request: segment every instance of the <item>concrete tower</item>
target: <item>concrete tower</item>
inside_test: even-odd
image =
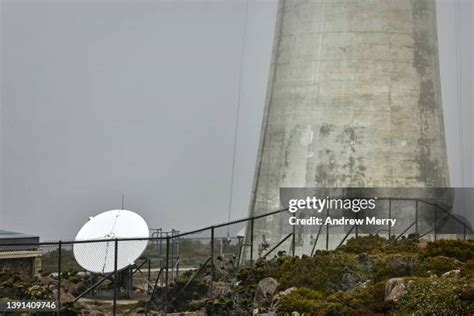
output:
[[[271,69],[250,215],[258,215],[276,210],[280,207],[279,187],[378,187],[395,188],[426,187],[446,187],[449,183],[440,90],[435,0],[282,0],[279,4]],[[256,228],[272,242],[276,242],[282,235],[281,221],[275,218],[258,221]]]

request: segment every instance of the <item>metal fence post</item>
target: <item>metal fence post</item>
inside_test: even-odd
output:
[[[151,278],[151,261],[148,257],[148,261],[147,263],[148,267],[146,268],[148,268],[147,275],[148,280],[152,279]]]
[[[166,238],[166,253],[165,272],[165,280],[164,299],[164,311],[166,314],[168,302],[168,296],[167,298],[168,292],[169,273],[168,268],[169,270],[169,264],[170,244],[170,238],[169,233]]]
[[[179,266],[180,264],[179,257],[177,258],[176,269],[176,277],[175,279],[177,280],[179,276]]]
[[[292,257],[295,257],[296,239],[296,230],[295,225],[293,225],[292,240]]]
[[[419,207],[418,200],[416,200],[415,209],[415,233],[418,234],[418,211]]]
[[[253,263],[253,259],[254,237],[254,219],[252,216],[251,220],[250,231],[250,264],[252,267]]]
[[[358,238],[359,236],[359,228],[357,223],[355,226],[355,237]],[[356,218],[358,221],[359,217],[359,213],[356,213]]]
[[[61,296],[61,277],[62,271],[61,267],[62,263],[62,242],[61,239],[58,243],[58,283],[57,296],[58,304],[57,302],[58,310],[58,315],[60,314],[61,304],[60,298]]]
[[[113,301],[113,315],[115,316],[116,314],[116,310],[118,286],[118,273],[117,268],[118,270],[118,241],[116,238],[114,242],[114,247],[115,251],[114,252],[114,282]]]
[[[170,236],[167,236],[166,243],[166,264],[165,282],[165,286],[168,287],[169,279],[169,267],[170,243]]]
[[[391,219],[391,209],[392,205],[391,201],[392,202],[391,198],[389,198],[389,203],[388,214],[388,218]],[[388,228],[388,239],[390,240],[392,234],[391,233],[391,226],[389,223]]]
[[[214,275],[214,237],[215,229],[213,225],[211,228],[211,242],[210,244],[211,248],[210,252],[211,260],[210,282],[209,291],[211,298],[212,296],[213,287]]]
[[[326,250],[330,249],[329,248],[329,225],[326,225]],[[329,216],[329,208],[326,208],[326,220]]]

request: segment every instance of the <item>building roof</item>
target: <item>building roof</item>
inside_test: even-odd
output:
[[[0,240],[5,239],[22,239],[39,238],[38,236],[27,234],[16,232],[14,232],[3,230],[0,229]]]

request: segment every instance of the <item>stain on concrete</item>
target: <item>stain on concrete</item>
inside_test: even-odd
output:
[[[432,157],[431,146],[433,146],[433,137],[432,124],[439,114],[441,107],[436,97],[435,84],[433,78],[435,78],[433,61],[437,56],[437,51],[435,50],[433,37],[435,37],[434,30],[430,27],[430,22],[432,11],[427,0],[411,0],[414,23],[413,27],[414,55],[413,65],[419,77],[420,84],[420,88],[417,107],[419,118],[420,132],[415,160],[418,166],[418,174],[416,177],[417,181],[429,187],[443,186],[447,184],[445,175],[446,171],[440,163],[438,158]],[[444,134],[441,129],[439,132],[444,138]]]
[[[324,124],[320,127],[319,131],[322,136],[328,136],[334,128],[334,125],[332,124]]]

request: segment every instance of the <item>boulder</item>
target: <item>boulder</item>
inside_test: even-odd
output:
[[[44,276],[39,279],[41,280],[39,280],[42,286],[49,287],[49,285],[53,284],[53,279],[48,276]]]
[[[71,293],[62,291],[60,297],[61,304],[69,303],[73,301],[75,298]]]
[[[443,274],[442,273],[442,277],[449,278],[458,278],[460,275],[461,270],[452,270],[447,272]]]
[[[254,305],[257,306],[265,306],[269,304],[273,301],[273,298],[278,286],[279,285],[277,280],[271,277],[267,277],[259,281],[255,295],[254,300]]]
[[[401,298],[406,292],[406,287],[407,287],[403,278],[392,278],[387,281],[385,288],[385,301],[388,302],[398,302]]]

